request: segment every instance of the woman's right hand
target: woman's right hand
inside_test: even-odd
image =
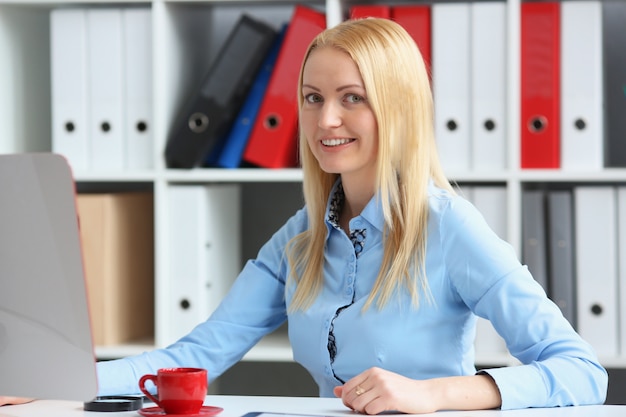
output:
[[[0,406],[9,405],[15,405],[22,404],[30,402],[34,400],[33,398],[16,397],[4,396],[0,396]]]

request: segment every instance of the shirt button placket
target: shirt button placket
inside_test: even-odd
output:
[[[349,261],[347,266],[346,281],[345,294],[351,301],[353,300],[354,288],[356,269],[356,256],[353,251],[349,257]]]

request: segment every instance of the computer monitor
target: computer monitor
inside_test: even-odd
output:
[[[0,156],[0,396],[11,396],[88,401],[97,395],[97,384],[94,349],[92,340],[75,199],[75,185],[70,168],[63,157],[53,154],[12,154]]]

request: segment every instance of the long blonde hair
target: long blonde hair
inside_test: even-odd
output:
[[[303,61],[298,86],[298,101],[301,108],[304,99],[301,90],[304,67],[311,52],[317,48],[332,47],[347,53],[356,64],[362,77],[370,105],[378,124],[379,140],[377,163],[377,195],[380,199],[385,222],[383,258],[377,279],[364,308],[369,308],[374,301],[379,308],[383,307],[400,286],[407,287],[414,304],[419,305],[421,287],[424,294],[429,294],[427,280],[424,272],[428,215],[427,188],[431,179],[440,187],[453,191],[441,168],[435,144],[433,120],[433,103],[429,77],[422,57],[413,39],[399,24],[387,19],[368,18],[346,21],[319,34],[309,46]],[[291,268],[290,281],[296,284],[290,310],[306,309],[312,304],[322,287],[325,243],[327,230],[324,217],[329,194],[339,175],[324,172],[319,166],[300,128],[299,146],[300,158],[303,171],[303,189],[310,228],[292,239],[286,251]]]

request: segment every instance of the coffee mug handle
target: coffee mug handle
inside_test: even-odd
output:
[[[148,391],[145,387],[145,382],[149,380],[153,382],[155,386],[157,386],[156,381],[157,383],[157,376],[152,374],[146,374],[141,377],[139,381],[139,387],[144,394],[152,401],[160,407],[160,405],[158,399]]]

